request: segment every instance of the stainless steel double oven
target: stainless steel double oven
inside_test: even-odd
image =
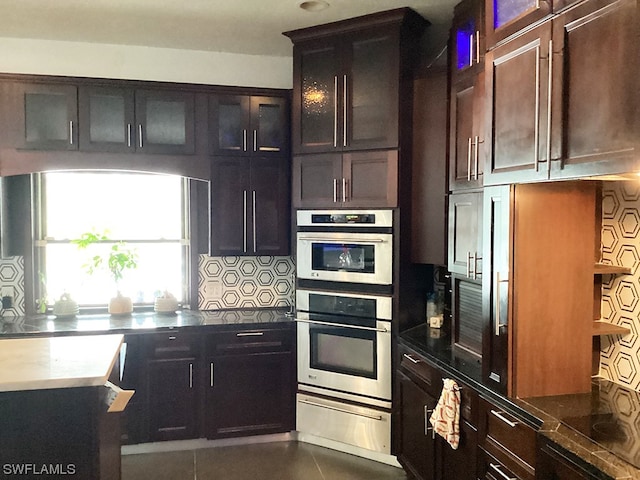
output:
[[[297,211],[297,275],[296,308],[298,359],[297,431],[385,454],[390,454],[391,365],[391,327],[393,307],[392,291],[393,253],[392,210],[366,211]]]

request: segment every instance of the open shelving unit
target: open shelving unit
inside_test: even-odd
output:
[[[609,322],[599,319],[593,321],[592,332],[593,337],[607,335],[625,335],[632,331],[628,328],[613,324]],[[631,268],[617,265],[614,265],[597,262],[594,266],[594,275],[622,275],[631,274],[632,272]],[[597,297],[599,302],[599,294]]]

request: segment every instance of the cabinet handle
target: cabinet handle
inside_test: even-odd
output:
[[[243,151],[246,152],[247,150],[247,130],[245,129],[243,129]]]
[[[346,178],[342,178],[342,201],[344,204],[347,200],[347,182]]]
[[[240,333],[236,333],[236,337],[242,337],[259,336],[263,336],[264,334],[264,332],[238,332]]]
[[[475,48],[476,54],[476,63],[480,63],[480,33],[478,29],[476,32],[476,50]]]
[[[473,279],[476,280],[478,275],[483,273],[481,272],[483,271],[478,271],[478,261],[482,260],[482,256],[478,256],[477,252],[472,256],[473,262]]]
[[[469,35],[469,67],[473,66],[474,60],[474,54],[473,56],[474,48],[474,34]]]
[[[143,148],[143,129],[142,124],[139,124],[138,127],[138,144],[139,148]]]
[[[190,363],[189,366],[189,388],[192,389],[193,387],[193,363]]]
[[[210,387],[214,387],[214,363],[212,362],[210,362]]]
[[[348,85],[347,76],[346,73],[343,77],[343,146],[345,147],[347,146],[347,142],[348,108],[347,104],[348,96]]]
[[[243,190],[243,250],[245,254],[247,251],[247,190]]]
[[[172,335],[167,338],[171,341],[176,340],[177,337]]]
[[[338,202],[338,180],[339,179],[335,178],[333,180],[333,202],[336,203]]]
[[[255,128],[253,131],[253,151],[256,152],[257,150],[257,131]]]
[[[477,180],[478,178],[479,155],[479,142],[480,144],[479,136],[475,136],[475,142],[474,163],[474,179]]]
[[[472,143],[472,139],[470,136],[468,139],[467,160],[467,181],[471,181],[471,158],[472,156],[471,151]]]
[[[502,478],[505,480],[519,480],[515,477],[511,477],[506,474],[501,470],[501,466],[491,463],[490,462],[489,467],[492,469]]]
[[[338,124],[338,79],[337,74],[334,78],[334,127],[333,144],[334,148],[337,148]]]
[[[69,121],[69,141],[70,145],[73,145],[74,143],[74,138],[73,140],[74,135],[73,126],[73,121]]]
[[[471,278],[471,253],[469,250],[467,253],[467,257],[466,276],[467,278]]]
[[[506,423],[509,427],[514,428],[517,426],[519,422],[515,421],[515,422],[510,420],[505,417],[503,412],[497,411],[492,409],[491,411],[490,409],[490,413],[503,422]]]
[[[409,354],[403,354],[403,358],[405,358],[407,359],[414,364],[419,364],[421,361],[419,359],[415,359]]]
[[[551,119],[552,97],[552,93],[553,87],[552,83],[553,67],[553,40],[549,40],[548,65],[548,87],[547,110],[547,152],[547,173],[550,174],[551,166]]]
[[[539,168],[539,151],[540,125],[540,60],[539,57],[536,64],[535,81],[536,88],[535,97],[535,103],[534,126],[534,170],[537,172]]]
[[[500,319],[501,315],[500,286],[501,283],[508,283],[509,279],[500,279],[500,272],[496,272],[496,295],[495,293],[496,301],[496,313],[495,332],[495,336],[500,336],[500,329],[507,326],[507,323],[502,324]]]
[[[255,254],[257,250],[257,246],[256,219],[256,192],[254,189],[252,192],[252,223],[253,247],[253,251]]]
[[[435,429],[431,425],[429,421],[429,419],[431,415],[434,411],[434,409],[429,409],[427,405],[424,405],[424,435],[427,436],[430,430],[433,438],[435,439]]]
[[[357,412],[352,411],[324,404],[301,399],[302,400],[297,400],[301,403],[317,407],[324,408],[344,413],[367,418],[379,421],[383,421],[383,417],[380,415],[375,415]]]
[[[129,122],[129,124],[127,124],[127,146],[130,147],[132,146],[132,142],[131,144],[132,138],[132,126]]]

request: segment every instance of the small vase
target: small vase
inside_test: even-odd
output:
[[[133,307],[132,298],[123,296],[119,291],[117,296],[110,299],[108,307],[108,312],[112,315],[127,315],[133,313]]]

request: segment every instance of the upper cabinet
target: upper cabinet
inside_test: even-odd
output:
[[[461,76],[476,74],[483,69],[485,49],[484,18],[484,5],[483,0],[464,0],[455,7],[451,31],[451,41],[452,45],[451,58],[452,82],[458,82]]]
[[[124,88],[89,86],[80,86],[80,149],[88,151],[117,152],[136,152],[160,154],[193,154],[195,150],[195,94],[171,91],[137,90]]]
[[[72,85],[20,84],[14,90],[16,95],[15,99],[18,106],[13,113],[15,114],[15,121],[14,125],[18,130],[15,140],[16,148],[51,150],[78,150],[78,100],[77,87]]]
[[[289,117],[288,100],[284,97],[250,96],[245,95],[212,95],[209,102],[211,152],[215,155],[234,155],[249,156],[256,155],[263,156],[286,155],[289,149]]]
[[[487,52],[485,66],[486,98],[489,103],[485,108],[485,131],[486,161],[484,171],[484,184],[489,185],[623,173],[638,170],[640,163],[638,153],[640,134],[639,94],[636,81],[640,73],[640,46],[637,41],[637,32],[640,27],[637,2],[633,0],[619,0],[612,2],[601,0],[587,0],[567,8],[552,18]]]
[[[292,142],[294,154],[392,148],[399,147],[399,117],[402,85],[410,72],[412,53],[416,40],[426,24],[425,20],[411,10],[404,8],[316,27],[284,33],[294,42],[294,70]]]

